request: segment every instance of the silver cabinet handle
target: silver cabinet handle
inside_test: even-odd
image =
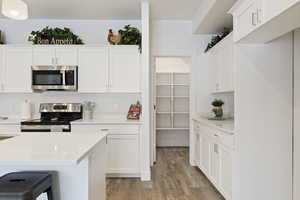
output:
[[[214,152],[217,154],[219,154],[219,149],[218,144],[214,144]]]
[[[252,14],[252,25],[255,26],[257,25],[257,22],[254,20],[257,19],[257,13],[255,12],[253,13]]]
[[[257,9],[257,23],[260,23],[258,24],[262,23],[262,18],[261,13],[262,15],[262,9]]]

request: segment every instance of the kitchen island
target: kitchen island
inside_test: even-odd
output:
[[[11,172],[22,171],[54,171],[53,189],[54,193],[54,199],[59,200],[105,200],[105,189],[106,151],[106,133],[27,133],[8,139],[0,141],[0,176]]]

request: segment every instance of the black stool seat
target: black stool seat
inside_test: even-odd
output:
[[[0,200],[35,200],[41,193],[47,192],[48,200],[53,200],[52,187],[52,177],[51,173],[47,172],[16,172],[10,173],[5,175],[0,178]]]

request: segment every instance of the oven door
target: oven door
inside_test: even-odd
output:
[[[77,90],[76,76],[77,74],[76,67],[68,66],[34,66],[36,67],[32,67],[32,89],[35,90]]]

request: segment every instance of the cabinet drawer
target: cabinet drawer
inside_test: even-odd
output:
[[[235,146],[235,139],[234,135],[230,135],[217,130],[214,130],[213,133],[213,137],[221,144],[225,146],[230,148],[234,148]]]
[[[14,132],[18,132],[22,131],[20,129],[20,125],[0,125],[0,132],[5,133]]]
[[[139,132],[140,127],[137,125],[72,125],[71,128],[72,128],[72,132],[80,132],[84,133],[91,132],[95,132],[108,131],[109,134],[125,134],[129,135],[134,134],[138,134]]]

